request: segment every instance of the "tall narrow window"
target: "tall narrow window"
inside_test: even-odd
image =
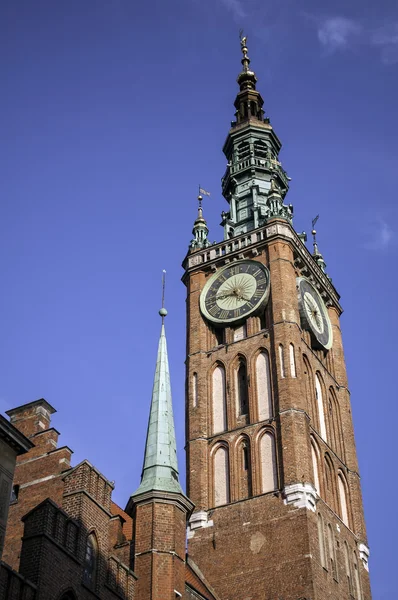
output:
[[[325,484],[326,489],[325,498],[327,504],[335,511],[335,476],[334,469],[330,457],[326,454],[324,459],[325,475]]]
[[[284,356],[284,352],[283,345],[281,344],[279,344],[279,355],[280,367],[281,377],[283,378],[286,376],[285,371]]]
[[[351,598],[354,594],[353,593],[352,576],[351,578],[350,558],[349,549],[347,543],[348,542],[344,542],[344,551],[345,565],[347,581],[348,588],[350,596]]]
[[[293,344],[290,344],[289,347],[289,351],[290,369],[290,373],[291,377],[296,378],[296,370],[295,355],[294,348]]]
[[[357,557],[355,551],[353,554],[353,568],[355,584],[356,596],[357,600],[362,600],[362,596],[361,589],[359,572],[358,567],[358,562]]]
[[[340,512],[340,516],[345,525],[349,527],[348,507],[347,496],[347,488],[345,479],[341,471],[338,475],[338,486],[339,498]]]
[[[307,357],[303,354],[303,371],[305,382],[305,387],[306,397],[309,415],[311,419],[312,426],[316,429],[317,427],[317,411],[313,383],[312,371]]]
[[[238,483],[239,489],[239,498],[242,499],[247,498],[252,496],[251,462],[250,457],[250,443],[248,439],[243,439],[238,446],[238,475],[239,479]]]
[[[259,354],[256,360],[256,372],[257,394],[257,401],[259,417],[259,420],[271,419],[273,415],[272,404],[271,387],[270,374],[269,357],[268,353],[264,351]]]
[[[327,442],[327,437],[325,420],[324,411],[323,399],[322,388],[319,376],[317,372],[315,379],[316,398],[317,402],[318,411],[320,426],[320,433],[322,438]]]
[[[315,447],[314,442],[311,442],[311,451],[313,468],[314,482],[315,487],[318,494],[320,494],[319,470],[318,467],[318,452]]]
[[[334,541],[334,537],[331,525],[329,523],[328,525],[327,531],[328,533],[328,543],[329,557],[330,569],[333,577],[337,582],[337,567],[335,553]]]
[[[226,430],[226,395],[225,374],[225,370],[223,366],[219,365],[213,370],[212,385],[212,393],[213,415],[213,433],[217,433]]]
[[[193,385],[193,407],[195,407],[197,406],[198,394],[198,378],[197,373],[194,373],[193,376],[192,387]]]
[[[90,587],[95,588],[97,570],[98,552],[98,545],[95,534],[91,532],[88,536],[86,544],[86,549],[84,561],[83,582]]]
[[[229,476],[228,451],[223,445],[216,450],[214,457],[214,494],[215,506],[226,504],[229,502]]]
[[[247,374],[246,363],[241,358],[238,369],[236,373],[236,381],[237,403],[237,407],[238,415],[246,415],[249,413],[248,392],[248,387]]]
[[[320,559],[321,565],[325,568],[327,568],[326,558],[325,554],[325,550],[324,529],[323,520],[321,514],[318,513],[317,526],[318,524],[318,537],[320,553]]]
[[[275,451],[275,440],[273,435],[267,432],[261,437],[260,444],[261,469],[262,485],[262,492],[264,493],[272,491],[277,488],[276,452]]]

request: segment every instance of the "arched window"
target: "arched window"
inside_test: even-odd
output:
[[[309,415],[311,419],[312,425],[316,430],[318,428],[317,417],[317,410],[315,400],[313,383],[313,379],[311,367],[307,357],[303,354],[303,372],[304,376],[306,397]]]
[[[322,567],[327,568],[326,558],[325,553],[325,549],[324,528],[323,521],[322,517],[320,513],[318,513],[317,525],[318,529],[318,537],[320,553],[320,560]]]
[[[95,587],[97,571],[98,555],[98,545],[96,537],[94,533],[90,533],[87,538],[85,556],[84,560],[83,581],[85,584],[93,588]]]
[[[268,352],[264,351],[257,356],[256,363],[257,400],[259,420],[271,419],[273,415],[272,404],[271,387],[269,357]]]
[[[339,498],[340,516],[345,525],[349,527],[348,505],[347,494],[347,486],[345,478],[343,474],[340,471],[338,474],[338,486]]]
[[[249,411],[248,387],[246,363],[243,358],[240,358],[238,368],[236,372],[236,391],[237,409],[238,415],[248,415]]]
[[[320,491],[319,468],[319,451],[314,440],[312,438],[311,441],[311,452],[313,469],[314,483],[317,492],[320,496]]]
[[[334,537],[331,524],[328,524],[327,533],[328,531],[328,541],[329,559],[330,569],[333,577],[337,582],[337,566],[335,554],[335,544]]]
[[[319,374],[316,372],[315,382],[316,396],[318,412],[320,425],[320,434],[323,439],[327,442],[327,437],[324,410],[323,400],[322,387]]]
[[[229,490],[229,468],[228,451],[225,446],[220,446],[216,451],[214,455],[214,502],[215,506],[226,504],[230,501]]]
[[[296,378],[297,374],[296,375],[296,370],[295,355],[294,348],[293,344],[289,344],[289,355],[290,369],[290,373],[291,377]]]
[[[335,511],[335,474],[333,465],[331,460],[328,454],[325,454],[324,462],[325,470],[324,468],[325,474],[325,499],[327,504]]]
[[[358,566],[358,562],[356,553],[354,551],[353,556],[353,567],[355,584],[356,596],[357,600],[362,600],[362,596]]]
[[[270,432],[266,432],[260,439],[260,450],[261,468],[262,490],[263,493],[269,492],[275,490],[277,487],[277,477],[276,460],[275,441],[274,437]]]
[[[227,425],[226,418],[226,395],[225,374],[225,370],[222,365],[218,365],[213,371],[212,380],[212,397],[213,419],[213,433],[225,431]]]
[[[347,583],[349,591],[349,593],[351,597],[355,594],[353,594],[353,589],[351,573],[350,560],[350,555],[348,546],[347,542],[344,542],[344,549],[345,567],[346,571]]]
[[[198,396],[198,376],[196,372],[193,375],[193,379],[192,383],[193,389],[193,407],[195,407],[197,406]]]
[[[247,498],[252,496],[252,487],[251,466],[250,447],[250,443],[247,438],[243,438],[238,444],[237,448],[238,452],[238,472],[239,498],[242,499]]]
[[[331,444],[334,450],[339,457],[344,459],[342,441],[342,431],[340,410],[339,403],[333,388],[331,386],[329,389],[329,426],[330,430]]]
[[[286,375],[285,371],[284,354],[284,349],[282,344],[279,344],[279,356],[280,368],[281,376],[283,379]]]

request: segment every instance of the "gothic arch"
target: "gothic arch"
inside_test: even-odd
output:
[[[327,434],[325,412],[325,404],[324,400],[325,396],[325,388],[323,380],[321,375],[319,371],[316,371],[315,376],[315,394],[317,405],[317,409],[319,421],[319,432],[323,440],[326,442],[328,441]]]
[[[295,355],[295,348],[293,343],[289,343],[289,373],[292,378],[296,378],[297,376],[296,358]]]
[[[321,496],[321,475],[322,471],[321,469],[320,452],[318,444],[313,436],[311,434],[310,438],[311,442],[311,455],[314,481],[314,485],[319,496]]]
[[[280,343],[278,347],[278,355],[280,374],[281,378],[285,378],[286,376],[286,368],[285,353],[283,344]]]
[[[317,523],[318,537],[320,556],[320,562],[322,566],[322,567],[327,568],[327,564],[325,550],[325,540],[324,525],[322,516],[319,512],[317,518]]]
[[[335,483],[336,479],[335,475],[334,466],[330,456],[328,453],[325,453],[324,458],[324,475],[325,501],[335,512],[336,506],[335,498],[336,500]]]
[[[311,421],[312,427],[315,429],[319,429],[318,416],[315,399],[314,389],[315,389],[312,369],[309,361],[307,356],[304,353],[302,357],[303,361],[303,370],[305,385],[305,390],[307,402],[308,410]]]
[[[350,505],[349,496],[348,486],[346,478],[343,472],[339,468],[337,476],[338,487],[339,509],[339,515],[343,522],[347,527],[350,527],[350,522],[349,509]]]
[[[254,379],[254,387],[255,391],[258,420],[265,420],[273,418],[274,412],[273,407],[272,388],[271,371],[270,356],[268,350],[261,348],[254,356],[252,362],[252,372],[256,375]]]
[[[223,441],[216,444],[211,451],[211,469],[213,485],[212,484],[213,494],[213,505],[218,506],[230,503],[230,472],[229,449],[227,442]]]
[[[214,366],[211,372],[211,403],[212,425],[212,430],[214,434],[224,432],[227,428],[227,412],[226,389],[226,372],[224,364],[219,360]]]
[[[251,411],[249,389],[249,362],[245,354],[240,352],[232,361],[229,367],[229,381],[231,381],[231,395],[233,407],[233,417],[231,418],[238,419],[244,417],[248,420],[250,420]]]
[[[337,455],[344,460],[345,459],[344,444],[342,433],[342,427],[340,407],[334,388],[330,385],[329,390],[328,405],[330,434],[332,446]]]
[[[273,491],[278,488],[277,463],[276,450],[276,443],[274,431],[270,428],[265,428],[259,431],[257,438],[257,442],[259,459],[260,473],[260,489],[261,493],[265,493]]]
[[[344,545],[344,558],[346,574],[348,588],[350,596],[353,597],[354,595],[353,584],[351,570],[351,564],[349,548],[347,543],[345,540]]]
[[[330,522],[327,527],[327,538],[328,554],[330,569],[333,577],[337,582],[338,578],[337,563],[336,559],[335,546],[335,541],[332,527]]]
[[[241,435],[235,443],[235,453],[236,461],[235,459],[236,470],[237,498],[242,499],[251,497],[253,494],[252,469],[251,444],[249,437],[246,435]]]
[[[93,589],[96,587],[98,570],[99,552],[98,538],[94,530],[89,532],[86,539],[86,543],[84,560],[83,569],[83,582],[88,586]]]

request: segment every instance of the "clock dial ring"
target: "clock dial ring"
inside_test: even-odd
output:
[[[333,340],[332,329],[327,309],[319,293],[309,281],[302,277],[298,277],[297,282],[298,295],[301,321],[305,329],[309,330],[312,336],[313,340],[317,346],[327,350],[331,348]]]
[[[204,317],[216,325],[225,325],[245,319],[256,312],[260,307],[265,306],[269,296],[270,281],[269,270],[260,262],[249,260],[242,260],[225,266],[218,270],[207,282],[201,293],[200,300],[200,309]]]

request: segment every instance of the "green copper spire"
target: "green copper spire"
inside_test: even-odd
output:
[[[229,210],[222,213],[222,225],[224,229],[224,239],[229,239],[265,225],[270,219],[279,218],[292,223],[293,207],[284,203],[289,187],[290,178],[283,168],[279,158],[281,143],[263,109],[264,101],[256,87],[257,77],[251,68],[248,54],[247,37],[241,33],[240,40],[242,56],[242,68],[237,79],[239,89],[234,104],[236,111],[223,150],[227,160],[227,166],[222,181],[222,193],[229,205]]]
[[[145,451],[144,462],[140,486],[132,496],[152,491],[183,493],[178,477],[178,471],[176,445],[172,405],[171,388],[164,321],[167,311],[163,306],[159,312],[162,322],[153,388]]]

